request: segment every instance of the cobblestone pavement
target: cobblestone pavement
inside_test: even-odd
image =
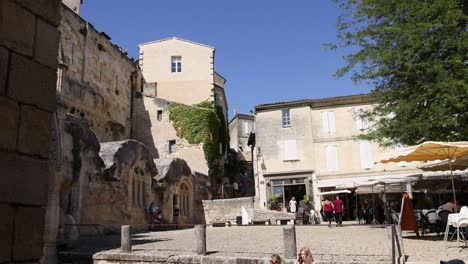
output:
[[[343,261],[366,263],[390,263],[390,247],[388,230],[379,226],[351,225],[345,223],[343,227],[335,227],[329,228],[325,225],[302,226],[296,225],[297,247],[308,246],[317,260],[326,262]],[[274,253],[283,253],[282,226],[234,226],[232,227],[207,227],[207,250],[210,255],[217,256],[248,257],[266,257]],[[133,249],[135,254],[157,254],[161,255],[182,254],[192,254],[195,250],[196,244],[195,240],[194,229],[185,229],[172,231],[150,232],[135,234],[133,240]],[[468,261],[468,248],[460,249],[455,248],[456,242],[449,242],[447,251],[443,243],[443,237],[432,236],[416,239],[413,233],[403,232],[405,253],[408,257],[407,261],[420,264],[425,263],[437,263],[441,260],[460,259]],[[118,243],[112,246],[110,242],[108,249],[118,248]],[[95,248],[92,243],[86,243],[86,246]],[[116,252],[119,250],[111,250],[108,252]]]
[[[435,263],[439,264],[441,260],[461,259],[468,263],[468,248],[463,246],[464,247],[456,248],[456,238],[452,241],[447,242],[447,248],[445,247],[443,239],[443,234],[439,236],[433,234],[419,238],[417,238],[413,232],[403,232],[403,242],[405,255],[409,256],[407,260],[409,264],[416,264]]]

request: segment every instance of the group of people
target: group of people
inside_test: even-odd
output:
[[[344,204],[343,200],[341,200],[339,195],[336,195],[336,196],[335,200],[331,201],[326,197],[325,198],[322,204],[322,211],[324,215],[325,220],[328,221],[328,227],[331,227],[331,224],[334,217],[336,224],[337,227],[342,227],[342,222],[344,210]]]
[[[311,252],[309,248],[307,247],[302,247],[297,253],[297,257],[295,263],[296,264],[314,264],[315,262]],[[280,256],[277,254],[273,254],[270,258],[270,264],[282,264],[282,260]]]

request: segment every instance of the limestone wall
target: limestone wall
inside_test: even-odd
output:
[[[205,222],[208,224],[215,221],[226,221],[228,220],[235,224],[236,220],[236,216],[241,216],[241,208],[243,207],[248,210],[254,207],[254,197],[246,197],[242,198],[227,199],[207,200],[202,200],[204,210],[205,218]]]
[[[169,113],[167,109],[173,102],[136,93],[134,104],[135,111],[133,121],[134,126],[133,131],[133,138],[144,143],[156,158],[180,158],[185,160],[193,171],[208,175],[208,168],[201,143],[196,145],[188,143],[186,139],[178,137],[172,123],[169,118]],[[175,146],[172,150],[176,152],[170,152],[169,141],[175,141]]]
[[[121,48],[111,43],[110,37],[103,32],[98,32],[91,24],[84,20],[66,6],[62,4],[62,20],[59,29],[61,33],[61,44],[59,53],[60,63],[58,72],[59,76],[57,91],[61,113],[62,117],[66,112],[81,117],[96,134],[100,142],[115,141],[129,138],[131,127],[131,100],[132,88],[136,88],[136,78],[132,77],[137,73],[135,64]]]
[[[2,123],[0,137],[0,167],[2,171],[0,181],[0,263],[38,263],[43,255],[43,250],[45,227],[45,210],[52,157],[50,150],[53,142],[52,123],[55,107],[55,90],[57,61],[56,56],[59,40],[58,26],[60,21],[59,6],[61,1],[53,0],[21,1],[5,0],[0,2],[0,119]]]

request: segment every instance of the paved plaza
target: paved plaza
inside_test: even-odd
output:
[[[390,249],[388,229],[377,226],[346,224],[342,227],[335,227],[329,228],[325,225],[296,226],[297,247],[307,246],[311,249],[316,261],[327,263],[390,263]],[[235,226],[231,227],[207,227],[207,251],[210,256],[231,257],[241,257],[264,258],[274,253],[283,253],[283,234],[282,226]],[[194,229],[185,229],[181,230],[138,233],[133,236],[133,254],[166,256],[177,255],[187,255],[194,254],[196,246]],[[409,263],[437,263],[441,260],[460,259],[468,261],[468,248],[457,249],[455,241],[449,242],[447,250],[445,249],[442,236],[427,236],[417,239],[413,233],[403,231],[405,254]],[[119,237],[108,238],[106,243],[96,241],[94,242],[87,241],[83,247],[74,251],[85,251],[99,248],[107,253],[119,253]]]

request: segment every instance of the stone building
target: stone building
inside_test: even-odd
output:
[[[292,195],[301,200],[306,193],[314,200],[316,208],[320,208],[319,192],[334,190],[336,186],[346,184],[367,177],[402,176],[417,173],[415,165],[406,163],[394,164],[373,164],[380,154],[389,149],[382,149],[375,143],[356,140],[355,136],[365,132],[369,127],[368,121],[360,118],[358,113],[361,109],[371,107],[375,99],[370,95],[354,95],[320,99],[304,100],[258,105],[256,107],[256,146],[254,156],[254,168],[258,178],[256,194],[259,199],[259,206],[266,208],[267,202],[267,197],[272,194],[278,194],[282,203],[287,204]]]
[[[215,107],[221,109],[224,117],[221,121],[226,129],[223,133],[227,134],[227,102],[224,91],[225,79],[214,70],[215,66],[214,60],[215,48],[206,45],[174,37],[145,43],[139,45],[139,62],[144,84],[143,93],[137,93],[134,100],[134,113],[133,120],[134,124],[133,137],[147,145],[155,157],[162,158],[179,158],[184,159],[195,174],[210,176],[209,169],[202,143],[197,144],[189,143],[187,139],[179,136],[169,117],[169,107],[175,103],[180,103],[190,107],[199,108],[196,104],[205,103],[213,103]],[[226,157],[227,148],[226,143],[219,142],[221,155]],[[215,184],[214,180],[207,180],[208,185]],[[221,157],[219,163],[223,162]]]
[[[154,83],[155,96],[170,101],[191,105],[206,101],[210,101],[223,108],[223,113],[227,118],[227,102],[224,91],[224,87],[226,79],[215,71],[215,48],[207,45],[174,37],[170,38],[139,44],[139,65],[141,69],[145,83]]]
[[[53,114],[55,110],[55,90],[57,59],[56,54],[59,42],[59,33],[57,29],[60,23],[59,0],[36,1],[20,1],[6,0],[0,2],[1,17],[0,30],[0,119],[2,123],[2,131],[0,135],[0,167],[2,171],[0,178],[0,263],[39,263],[44,254],[43,250],[45,229],[45,219],[48,190],[51,176],[50,165],[54,163],[50,151],[54,146],[53,123]]]
[[[139,86],[137,66],[119,46],[112,44],[108,35],[103,32],[97,31],[94,27],[65,5],[62,6],[62,21],[59,28],[61,35],[57,88],[57,99],[59,107],[59,118],[68,113],[78,115],[91,128],[100,142],[115,141],[131,138],[131,130],[132,92]]]
[[[238,185],[240,195],[245,196],[253,196],[255,192],[254,188],[253,167],[252,157],[253,153],[248,139],[253,137],[255,132],[255,124],[254,115],[236,113],[229,123],[230,149],[235,152],[232,154],[235,155],[239,162],[238,168],[239,166],[238,176],[231,177]]]

